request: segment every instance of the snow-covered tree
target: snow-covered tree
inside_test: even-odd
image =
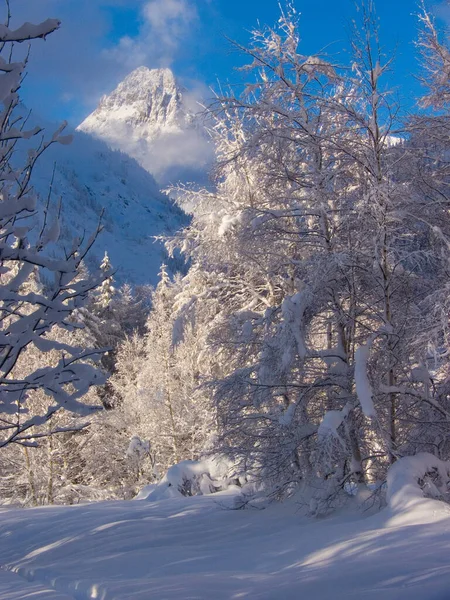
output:
[[[418,303],[422,317],[422,322],[415,332],[415,346],[420,350],[419,358],[407,382],[403,382],[403,388],[409,396],[411,407],[403,417],[408,425],[407,445],[409,454],[425,450],[447,460],[449,448],[447,443],[446,424],[449,414],[448,396],[449,348],[448,326],[449,304],[448,271],[450,230],[448,217],[449,201],[449,124],[450,114],[449,97],[450,53],[446,36],[440,34],[432,16],[423,7],[419,17],[421,28],[417,45],[421,55],[424,95],[420,100],[421,110],[410,118],[408,148],[410,160],[403,176],[412,182],[411,191],[416,200],[410,210],[420,227],[416,229],[415,245],[426,250],[426,261],[422,273],[425,279],[426,288]]]
[[[209,291],[209,298],[216,297],[218,315],[210,327],[209,342],[217,359],[215,389],[218,413],[222,428],[222,450],[230,453],[242,471],[254,470],[260,479],[288,485],[311,472],[311,439],[317,430],[322,411],[333,407],[333,395],[339,408],[351,386],[343,319],[346,308],[337,291],[344,280],[341,249],[347,245],[335,236],[352,210],[348,200],[349,175],[348,166],[335,142],[344,137],[345,120],[336,109],[339,78],[334,66],[319,56],[303,56],[298,53],[299,36],[294,15],[283,15],[278,28],[255,32],[253,46],[246,50],[257,73],[244,98],[222,97],[213,108],[219,163],[217,192],[192,199],[197,208],[193,225],[185,232],[181,245],[202,267],[206,264],[214,283]],[[214,204],[214,215],[206,206]]]
[[[102,308],[107,308],[110,304],[114,296],[116,290],[113,285],[112,266],[107,252],[106,251],[100,266],[100,268],[104,275],[104,279],[99,287],[97,294],[97,299],[98,305]]]
[[[434,401],[425,395],[416,376],[428,355],[419,342],[428,317],[422,299],[434,289],[427,268],[440,262],[440,249],[419,217],[422,204],[411,176],[411,149],[395,133],[401,122],[389,88],[383,83],[391,64],[379,46],[376,20],[371,5],[361,11],[362,23],[355,33],[353,70],[343,69],[320,56],[301,55],[296,12],[283,13],[276,29],[256,30],[251,47],[242,49],[250,58],[251,82],[243,96],[221,96],[211,109],[218,155],[216,190],[187,192],[189,202],[196,207],[192,224],[172,244],[188,254],[195,271],[204,273],[205,288],[186,301],[185,310],[197,327],[204,311],[215,305],[215,313],[201,333],[214,359],[206,379],[214,393],[220,433],[218,449],[233,458],[238,474],[246,472],[281,494],[300,481],[318,477],[327,480],[328,491],[342,489],[349,480],[360,485],[383,476],[389,463],[407,452],[416,397],[422,407]]]
[[[159,283],[152,297],[152,309],[146,324],[147,332],[143,338],[136,334],[126,338],[119,348],[117,354],[116,371],[111,380],[112,386],[121,399],[116,409],[124,426],[128,441],[135,436],[149,443],[150,451],[145,476],[150,481],[164,474],[168,467],[181,460],[199,458],[213,427],[213,419],[210,404],[198,389],[200,383],[197,362],[200,357],[199,338],[193,334],[192,326],[178,312],[177,296],[181,286],[179,277],[174,283],[169,278],[165,265],[162,265]]]
[[[91,414],[95,407],[87,405],[81,400],[91,385],[103,383],[103,377],[93,363],[100,353],[99,349],[87,349],[69,342],[60,342],[54,334],[56,328],[73,331],[79,326],[72,318],[76,310],[82,306],[89,292],[101,282],[101,276],[85,279],[77,278],[81,262],[96,238],[98,230],[83,244],[75,239],[71,249],[57,249],[50,254],[47,249],[59,240],[59,215],[56,209],[53,215],[48,205],[42,212],[32,185],[33,168],[40,155],[53,143],[68,144],[71,137],[62,135],[64,124],[46,141],[39,127],[28,131],[26,120],[16,112],[19,102],[19,89],[27,62],[14,62],[14,44],[47,36],[60,26],[58,21],[50,19],[38,25],[25,24],[17,30],[10,30],[9,21],[0,28],[1,55],[0,60],[0,101],[2,105],[0,132],[1,141],[0,162],[0,230],[1,294],[0,317],[1,329],[0,352],[0,374],[1,448],[12,443],[27,445],[35,444],[40,437],[53,432],[51,428],[38,434],[30,429],[45,425],[62,408],[77,414]],[[44,392],[48,405],[38,414],[32,414],[27,408],[32,395]],[[43,360],[38,365],[26,359],[32,347],[43,357],[48,353],[58,353],[58,360]],[[29,148],[29,138],[40,139],[35,148],[28,151],[20,165],[16,159],[22,146]],[[47,281],[46,286],[31,290],[28,284],[33,279]]]

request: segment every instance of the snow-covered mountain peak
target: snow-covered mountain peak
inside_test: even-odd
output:
[[[93,133],[98,137],[103,137],[99,134],[108,134],[111,124],[116,121],[133,125],[146,124],[147,133],[156,135],[161,128],[178,128],[183,126],[185,118],[182,97],[182,91],[170,69],[150,69],[146,67],[139,67],[128,75],[116,88],[111,94],[103,96],[97,108],[78,128],[88,133]]]
[[[178,84],[172,71],[168,68],[160,69],[152,69],[142,66],[133,71],[108,95],[103,96],[96,110],[81,123],[78,129],[96,136],[106,138],[112,142],[114,137],[112,129],[118,126],[121,131],[124,125],[133,127],[140,126],[140,131],[145,138],[155,138],[164,130],[179,129],[184,126],[186,118],[186,112],[183,104],[182,89]]]
[[[101,139],[114,149],[118,149],[134,158],[162,184],[169,183],[180,180],[198,180],[205,172],[212,155],[212,150],[202,128],[198,123],[194,113],[198,111],[195,101],[195,94],[189,92],[180,85],[171,70],[167,68],[151,69],[143,66],[134,70],[109,94],[102,97],[98,106],[77,128],[82,131]]]

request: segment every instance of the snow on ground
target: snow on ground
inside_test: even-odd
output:
[[[349,513],[314,521],[302,517],[295,502],[269,506],[266,510],[228,510],[224,508],[230,497],[224,494],[190,498],[172,498],[154,502],[143,500],[101,503],[68,507],[47,507],[21,510],[2,507],[0,512],[0,599],[17,600],[22,598],[128,600],[171,599],[266,599],[325,600],[381,598],[385,600],[446,600],[450,598],[450,508],[436,501],[420,499],[409,507],[408,520],[388,509],[369,517]]]

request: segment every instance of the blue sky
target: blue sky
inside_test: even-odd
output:
[[[48,16],[62,19],[62,28],[43,42],[36,42],[33,47],[28,75],[23,90],[24,102],[46,118],[67,119],[75,126],[95,107],[101,95],[110,91],[132,69],[143,64],[149,67],[170,66],[185,85],[207,94],[210,86],[217,88],[218,83],[239,82],[241,76],[233,68],[242,64],[242,57],[231,49],[227,37],[245,44],[249,40],[250,32],[258,23],[272,25],[278,20],[279,12],[277,0],[11,0],[14,22],[43,20]],[[410,108],[414,94],[418,93],[419,87],[414,77],[418,69],[415,57],[414,41],[417,36],[417,3],[413,0],[377,0],[376,6],[381,28],[381,39],[387,52],[396,51],[395,80],[405,106]],[[327,51],[345,60],[345,50],[348,46],[350,20],[357,16],[354,0],[297,0],[295,6],[301,14],[302,53],[313,53],[327,46]],[[448,12],[449,4],[447,0],[435,8],[444,19]]]

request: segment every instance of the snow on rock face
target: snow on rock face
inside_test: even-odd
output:
[[[192,95],[179,85],[170,69],[149,69],[145,67],[139,67],[127,76],[114,91],[102,98],[97,109],[78,126],[78,130],[88,133],[107,142],[112,148],[121,150],[134,158],[161,183],[173,182],[179,179],[198,179],[205,170],[211,158],[212,150],[194,115],[200,109],[193,101]]]
[[[126,77],[110,95],[103,96],[97,109],[82,122],[79,129],[89,133],[111,135],[110,126],[113,121],[135,125],[146,123],[152,125],[146,129],[147,135],[156,134],[159,128],[176,128],[182,127],[186,118],[183,107],[181,92],[170,69],[157,69],[151,70],[145,67],[139,67]]]

